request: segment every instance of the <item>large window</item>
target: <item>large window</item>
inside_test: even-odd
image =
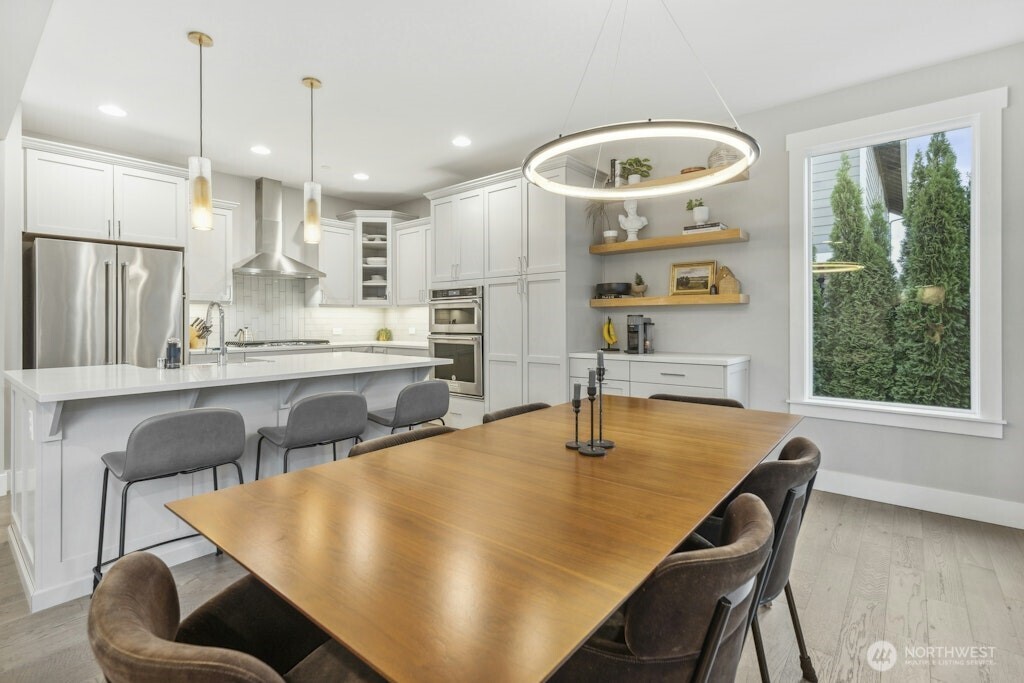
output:
[[[816,416],[991,436],[1001,436],[1000,220],[1000,109],[1006,104],[1006,90],[999,90],[790,136],[792,232],[791,282],[793,301],[791,406],[795,412]]]

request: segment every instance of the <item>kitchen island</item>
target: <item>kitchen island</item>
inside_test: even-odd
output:
[[[450,363],[445,359],[349,352],[292,355],[227,364],[195,364],[176,369],[154,369],[123,365],[111,365],[3,372],[12,396],[9,405],[12,522],[7,533],[32,612],[90,593],[92,586],[91,570],[95,562],[103,468],[100,455],[125,448],[130,432],[139,422],[154,415],[196,407],[220,407],[238,410],[245,420],[247,437],[242,466],[246,482],[253,478],[258,427],[285,425],[291,405],[304,397],[329,391],[357,391],[365,396],[370,410],[392,406],[401,387],[427,378],[433,366]],[[192,531],[164,508],[164,503],[213,490],[211,471],[139,483],[130,488],[125,550],[130,550],[187,534]],[[214,551],[214,547],[200,537],[157,547],[153,551],[171,566]],[[330,461],[330,446],[297,450],[290,455],[290,470]],[[107,529],[118,529],[120,483],[111,478],[106,521]],[[282,460],[274,447],[265,447],[261,473],[264,478],[281,472]],[[106,534],[104,558],[116,555],[117,533]],[[220,486],[237,485],[233,467],[221,470]],[[386,433],[371,422],[363,438]],[[339,454],[351,444],[339,444]]]

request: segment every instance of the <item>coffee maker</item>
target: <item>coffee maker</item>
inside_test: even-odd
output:
[[[627,346],[626,353],[638,354],[654,353],[653,332],[654,323],[650,319],[639,314],[635,315],[627,315]]]

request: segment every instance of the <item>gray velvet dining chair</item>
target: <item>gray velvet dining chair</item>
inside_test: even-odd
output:
[[[697,537],[661,562],[625,604],[581,646],[549,680],[561,682],[693,681],[699,683],[734,680],[746,635],[749,615],[758,594],[761,573],[769,556],[773,539],[772,518],[763,502],[752,494],[738,496],[726,510],[722,528],[724,543],[717,548]]]
[[[245,576],[206,602],[179,623],[180,607],[175,581],[168,567],[153,554],[138,552],[126,556],[113,565],[96,590],[89,608],[87,632],[89,643],[105,679],[113,683],[267,683],[336,681],[375,683],[383,679],[253,576]]]

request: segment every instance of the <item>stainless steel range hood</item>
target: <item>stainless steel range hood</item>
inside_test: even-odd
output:
[[[236,274],[279,278],[314,279],[325,277],[324,273],[287,256],[283,252],[284,241],[282,215],[282,186],[280,181],[259,177],[256,181],[256,215],[255,228],[256,254],[239,262],[232,271]]]

